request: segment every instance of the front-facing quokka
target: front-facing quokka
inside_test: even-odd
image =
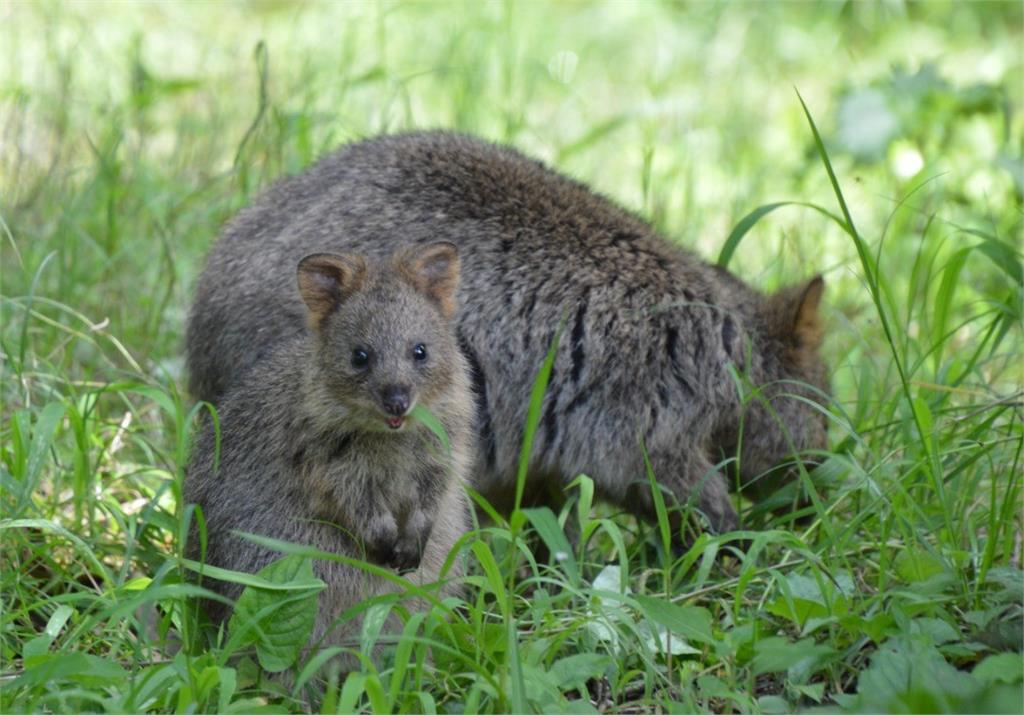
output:
[[[649,224],[585,187],[512,149],[444,131],[377,137],[341,148],[301,174],[279,182],[227,226],[212,249],[199,282],[188,325],[188,368],[193,396],[216,403],[244,369],[301,328],[302,303],[281,299],[278,271],[317,247],[385,256],[399,239],[413,243],[445,239],[457,244],[464,268],[456,321],[460,346],[472,366],[480,450],[473,486],[497,506],[507,508],[515,491],[517,468],[533,381],[560,324],[565,320],[529,465],[531,497],[558,493],[580,473],[592,476],[598,495],[649,519],[654,513],[643,448],[667,501],[695,507],[718,532],[739,524],[727,488],[764,484],[766,475],[801,458],[813,461],[825,446],[826,369],[818,353],[822,335],[818,312],[824,284],[818,277],[768,296],[657,234]],[[745,397],[737,387],[737,371],[751,384]]]
[[[469,528],[470,512],[463,486],[473,459],[473,400],[467,366],[459,350],[452,323],[459,270],[458,252],[451,243],[437,243],[401,250],[381,262],[350,254],[312,254],[298,262],[298,291],[306,308],[307,331],[280,344],[225,394],[218,407],[221,430],[219,466],[215,467],[215,435],[209,420],[200,435],[185,479],[185,499],[202,507],[207,529],[206,564],[254,573],[281,555],[233,535],[233,531],[255,533],[404,570],[415,584],[436,582],[452,546]],[[334,623],[345,610],[368,597],[395,590],[393,583],[338,562],[314,561],[314,571],[326,584],[311,642],[336,643],[352,635],[357,622]],[[448,434],[450,449],[410,413],[419,404],[438,419]],[[238,598],[240,586],[211,580],[224,596]],[[227,614],[223,606],[212,604],[212,618],[222,621]],[[199,539],[194,534],[189,547],[197,556]]]

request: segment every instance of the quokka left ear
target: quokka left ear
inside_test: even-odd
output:
[[[824,279],[819,275],[804,283],[785,287],[767,297],[764,307],[767,327],[774,335],[801,351],[813,351],[820,346],[823,336],[823,328],[819,310],[824,291]]]
[[[436,242],[420,247],[411,247],[398,252],[395,257],[396,267],[416,289],[422,292],[437,303],[445,317],[451,317],[457,308],[456,293],[459,279],[460,263],[457,247],[449,242]]]
[[[825,287],[822,275],[817,275],[808,282],[797,295],[799,296],[795,304],[792,320],[792,334],[801,348],[816,348],[821,344],[824,332],[819,310]]]
[[[316,253],[306,256],[298,263],[297,272],[299,292],[307,306],[310,326],[315,329],[320,329],[324,321],[339,305],[361,289],[366,278],[367,266],[362,256],[351,254]]]

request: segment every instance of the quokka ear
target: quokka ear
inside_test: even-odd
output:
[[[320,329],[324,321],[339,305],[361,289],[365,280],[367,268],[366,262],[362,256],[351,254],[316,253],[304,257],[298,264],[298,285],[300,294],[308,309],[310,326],[316,329]]]
[[[398,252],[395,257],[396,267],[415,288],[437,303],[446,318],[450,318],[457,308],[456,297],[460,268],[460,262],[457,247],[449,242],[436,242],[420,247],[412,247]]]
[[[801,348],[814,349],[820,346],[824,332],[819,310],[825,287],[824,279],[820,274],[813,278],[799,290],[793,309],[791,331],[797,343]]]

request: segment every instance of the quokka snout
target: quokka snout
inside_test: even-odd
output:
[[[279,344],[239,380],[220,402],[221,444],[219,466],[214,465],[215,439],[212,424],[206,424],[197,441],[185,482],[185,498],[202,508],[207,528],[206,563],[238,571],[256,572],[280,555],[233,533],[253,533],[376,562],[404,573],[417,584],[437,581],[452,546],[469,528],[469,505],[464,490],[474,452],[473,404],[467,366],[457,347],[452,321],[460,264],[456,248],[448,242],[398,250],[384,261],[353,254],[316,253],[298,261],[298,292],[306,308],[307,330]],[[313,638],[334,642],[352,632],[357,623],[334,623],[342,612],[365,598],[394,590],[393,583],[339,562],[317,560],[313,570],[325,583]],[[418,405],[430,412],[447,432],[449,449],[415,416]],[[230,583],[212,582],[222,594],[236,598],[240,589]],[[227,610],[213,603],[211,616],[222,620]],[[197,556],[198,538],[192,538],[192,553]]]

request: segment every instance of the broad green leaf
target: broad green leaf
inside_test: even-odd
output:
[[[592,653],[580,653],[562,658],[554,663],[548,671],[559,688],[563,690],[584,686],[588,680],[602,676],[612,660],[607,655]]]
[[[549,507],[523,509],[523,512],[549,550],[556,564],[560,564],[575,584],[580,580],[574,553],[557,519]]]
[[[127,591],[143,591],[152,583],[152,579],[148,577],[143,576],[141,577],[137,577],[125,582],[122,588]]]
[[[944,563],[936,556],[927,551],[910,548],[899,550],[894,560],[894,566],[899,576],[906,582],[914,583],[924,581],[944,572],[946,568]]]
[[[644,622],[640,627],[640,633],[646,632],[644,641],[650,651],[666,655],[690,655],[701,654],[701,650],[693,647],[684,639],[669,632],[665,627],[658,625],[653,626]]]
[[[876,712],[955,712],[963,710],[984,687],[982,682],[951,666],[933,646],[924,644],[918,640],[899,637],[888,641],[871,659],[869,667],[859,675],[855,706],[858,710]]]
[[[25,666],[29,668],[35,665],[43,660],[48,652],[54,638],[44,634],[33,637],[27,641],[22,649],[22,658]]]
[[[60,605],[55,610],[48,621],[43,633],[29,640],[23,648],[22,655],[25,667],[29,667],[41,661],[60,632],[74,611],[69,605]]]
[[[870,617],[863,617],[851,614],[844,616],[840,619],[840,624],[854,636],[866,635],[877,644],[882,642],[888,634],[890,629],[894,622],[893,616],[885,612],[879,612]]]
[[[326,585],[314,576],[310,559],[295,555],[289,555],[277,560],[260,570],[256,575],[272,583],[289,584],[298,588],[292,591],[280,591],[247,586],[239,598],[229,622],[229,631],[234,638],[237,634],[243,644],[255,642],[259,661],[262,667],[269,672],[280,672],[295,663],[311,634],[317,614],[318,594]]]
[[[759,696],[757,700],[758,709],[763,713],[770,715],[780,715],[792,712],[794,709],[787,700],[779,696],[769,695]]]
[[[478,540],[472,544],[471,549],[483,569],[486,576],[486,582],[495,597],[502,611],[503,617],[507,617],[507,605],[506,590],[500,569],[488,545],[484,542]]]
[[[626,594],[632,593],[628,581],[622,578],[622,571],[621,566],[614,564],[609,564],[604,567],[593,580],[592,587],[594,591],[608,591],[613,593]]]
[[[218,667],[218,681],[219,685],[218,694],[218,711],[223,713],[227,711],[237,686],[237,674],[235,669],[227,667]]]
[[[724,698],[733,695],[733,690],[721,679],[712,675],[702,675],[697,678],[697,685],[703,696],[709,698]]]
[[[198,674],[193,680],[195,700],[200,703],[204,703],[208,701],[215,688],[220,684],[221,669],[214,665],[210,665],[201,669]]]
[[[766,608],[769,612],[790,620],[803,628],[812,619],[821,619],[830,616],[840,616],[846,613],[848,608],[846,594],[853,591],[852,581],[848,573],[842,571],[835,576],[836,584],[822,575],[820,581],[812,576],[794,572],[786,575],[784,582],[778,582],[778,587],[781,592],[779,596],[767,604]]]
[[[56,638],[74,612],[74,611],[69,605],[61,605],[56,608],[48,621],[44,631],[47,636],[52,639]]]
[[[230,714],[235,713],[242,715],[258,715],[265,713],[269,715],[273,715],[286,713],[289,712],[280,705],[267,703],[265,697],[259,697],[257,698],[245,698],[237,700],[230,705],[226,712]]]
[[[917,618],[910,622],[910,632],[916,634],[922,634],[927,636],[935,646],[956,641],[960,639],[960,634],[950,624],[943,620],[938,618]]]
[[[811,618],[821,618],[828,615],[827,608],[819,602],[800,598],[787,599],[781,596],[769,602],[765,607],[768,612],[791,621],[802,628]]]
[[[824,656],[835,652],[833,648],[827,645],[815,643],[813,639],[808,638],[793,642],[781,637],[772,637],[759,640],[754,647],[754,657],[751,663],[751,667],[755,674],[786,671],[799,665],[806,661],[814,662]]]
[[[524,713],[533,711],[547,713],[554,712],[562,699],[561,695],[553,676],[538,666],[527,662],[518,666],[521,670],[523,689],[523,695],[526,701],[533,704],[535,708],[523,710]],[[514,712],[520,712],[519,708],[514,708]]]
[[[120,665],[110,660],[93,655],[80,652],[62,653],[58,652],[43,655],[17,678],[4,684],[3,688],[31,687],[43,683],[51,683],[68,680],[94,686],[123,682],[127,674]]]
[[[988,656],[975,667],[971,674],[975,678],[986,684],[1001,682],[1010,684],[1019,683],[1024,679],[1024,654],[1018,653],[1001,653]]]
[[[801,685],[791,683],[789,687],[795,691],[817,703],[821,703],[824,693],[825,683],[821,682],[811,684]]]
[[[707,610],[701,607],[679,605],[670,601],[645,595],[636,595],[635,599],[645,616],[655,623],[663,626],[674,634],[681,636],[687,640],[711,644],[713,640],[711,630],[711,615]]]

